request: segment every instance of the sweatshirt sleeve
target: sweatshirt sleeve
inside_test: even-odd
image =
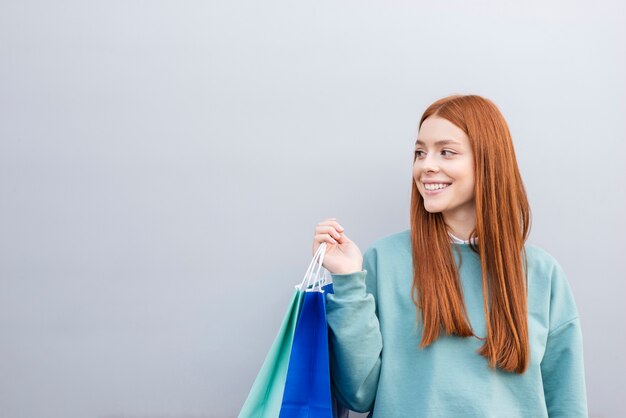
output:
[[[326,299],[327,322],[330,329],[330,336],[329,340],[331,380],[335,394],[342,404],[357,412],[366,412],[372,409],[377,389],[381,364],[382,340],[378,318],[376,312],[376,269],[375,250],[371,247],[363,254],[363,271],[346,274],[332,274],[334,294],[327,294]]]
[[[550,327],[545,350],[541,365],[544,392],[549,418],[564,417],[570,418],[583,417],[588,417],[584,368],[582,331],[580,320],[572,292],[562,268],[557,262],[552,274],[549,321]]]

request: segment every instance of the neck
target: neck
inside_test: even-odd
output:
[[[458,210],[453,213],[443,213],[444,220],[450,232],[455,236],[463,240],[469,240],[470,235],[475,227],[475,210],[472,204],[471,208],[463,210]]]

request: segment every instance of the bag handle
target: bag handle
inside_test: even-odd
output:
[[[323,261],[325,253],[327,246],[326,242],[324,242],[320,245],[325,247],[321,250],[317,265],[316,264],[317,269],[315,277],[318,279],[316,283],[314,280],[312,289],[308,289],[308,285],[307,287],[306,292],[313,291],[324,292],[322,289],[322,282],[326,282],[326,277],[319,274],[323,267]],[[315,288],[317,283],[317,289]]]
[[[319,276],[320,268],[323,268],[322,264],[327,244],[328,243],[324,242],[319,245],[317,250],[312,260],[311,261],[303,279],[301,283],[294,286],[301,291],[303,290],[309,291],[308,287],[313,283],[313,289],[309,290],[315,290],[316,283],[318,286],[320,292],[321,290],[321,281],[325,282],[327,278],[323,277],[322,280],[312,280],[313,277]],[[313,275],[313,271],[316,266],[318,270]],[[320,260],[319,263],[316,261]]]

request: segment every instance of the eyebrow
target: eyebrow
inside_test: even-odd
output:
[[[450,144],[454,144],[461,145],[461,143],[457,141],[450,139],[445,139],[441,140],[435,141],[435,146],[440,145]],[[419,139],[418,138],[415,144],[416,145],[425,145],[425,142]]]

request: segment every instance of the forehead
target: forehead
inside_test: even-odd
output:
[[[436,146],[445,145],[457,145],[461,146],[465,145],[469,145],[469,139],[463,130],[446,119],[438,117],[432,116],[424,120],[420,128],[415,145],[432,145]]]

